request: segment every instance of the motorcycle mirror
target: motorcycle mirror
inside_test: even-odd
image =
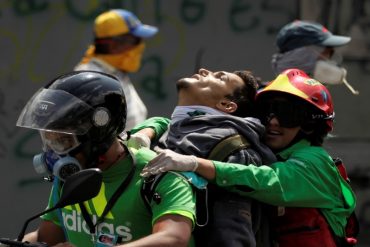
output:
[[[63,185],[61,195],[59,200],[54,207],[48,209],[26,220],[20,233],[18,236],[17,241],[21,241],[25,234],[26,229],[30,221],[35,219],[42,215],[59,208],[62,208],[68,205],[72,205],[77,203],[81,203],[94,197],[99,193],[101,187],[102,181],[102,173],[99,169],[95,168],[91,168],[82,170],[73,174],[66,179]]]
[[[102,179],[102,174],[100,170],[96,168],[91,168],[89,169],[82,170],[70,176],[66,179],[64,184],[62,188],[62,192],[61,196],[59,200],[54,207],[54,209],[58,208],[62,208],[68,205],[71,205],[86,201],[96,196],[99,192],[101,187]]]

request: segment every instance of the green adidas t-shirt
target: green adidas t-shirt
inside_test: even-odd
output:
[[[139,150],[132,150],[135,154],[133,155],[136,165],[136,170],[134,176],[129,185],[120,197],[109,213],[105,217],[104,221],[97,226],[97,233],[95,238],[101,233],[113,235],[120,239],[122,243],[133,241],[148,235],[152,233],[152,225],[157,219],[166,214],[179,214],[191,219],[194,225],[195,211],[195,198],[190,184],[180,175],[173,173],[166,174],[157,186],[156,191],[161,195],[161,200],[159,204],[152,202],[151,206],[152,210],[152,215],[146,207],[140,192],[143,181],[139,174],[146,163],[155,156],[155,153],[148,149],[143,148]],[[98,196],[84,203],[93,221],[96,222],[97,218],[101,215],[109,199],[122,182],[127,176],[131,169],[132,159],[128,157],[116,165],[103,172],[103,183]],[[82,216],[79,205],[66,206],[61,210],[64,228],[68,237],[68,241],[79,247],[95,246],[87,224]],[[58,210],[56,210],[41,217],[44,219],[52,221],[57,225],[61,225],[58,215]],[[55,203],[52,198],[52,191],[49,201],[48,207],[52,207]]]

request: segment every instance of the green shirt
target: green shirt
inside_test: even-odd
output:
[[[235,164],[213,161],[216,169],[216,184],[222,187],[228,187],[233,191],[256,199],[266,203],[278,206],[319,208],[322,212],[330,225],[337,236],[344,236],[344,229],[347,217],[353,212],[356,204],[355,194],[347,183],[340,175],[332,159],[329,155],[322,147],[311,146],[307,140],[303,140],[276,155],[283,161],[274,163],[270,166],[261,166],[257,167],[253,165],[244,166],[239,164]]]
[[[97,228],[97,232],[107,233],[122,238],[122,243],[133,241],[148,235],[152,233],[152,225],[157,219],[166,214],[175,214],[184,216],[190,219],[194,225],[195,211],[195,201],[190,184],[181,176],[175,173],[170,173],[166,174],[157,186],[156,190],[161,196],[161,202],[157,205],[154,201],[151,205],[152,215],[146,207],[141,196],[140,191],[142,184],[142,180],[139,174],[146,163],[156,155],[148,149],[143,148],[139,150],[130,150],[135,152],[134,159],[137,167],[134,176],[129,185],[103,221]],[[132,159],[128,157],[116,165],[103,172],[103,182],[99,195],[85,203],[91,217],[96,223],[97,217],[101,215],[108,200],[126,177],[131,169]],[[85,222],[81,214],[81,211],[78,205],[66,206],[61,210],[68,241],[79,247],[95,246],[91,238],[88,227]],[[54,211],[43,216],[42,219],[53,221],[56,225],[61,225],[57,213],[59,211]],[[51,195],[49,199],[49,203],[48,207],[52,207],[54,203]]]

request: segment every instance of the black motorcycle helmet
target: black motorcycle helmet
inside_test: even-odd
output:
[[[115,139],[125,128],[127,110],[125,96],[119,81],[114,77],[104,73],[92,71],[75,71],[57,77],[44,87],[37,91],[27,104],[20,115],[17,122],[17,126],[45,131],[75,135],[79,141],[80,145],[68,153],[72,155],[78,152],[83,152],[88,160],[87,168],[95,165],[99,156],[105,153],[109,148]]]

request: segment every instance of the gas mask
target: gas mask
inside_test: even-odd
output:
[[[330,85],[337,85],[343,83],[345,84],[352,93],[356,95],[360,93],[356,89],[355,91],[351,85],[350,85],[346,79],[347,71],[346,69],[337,65],[334,61],[328,60],[318,60],[316,63],[313,74],[313,77],[317,80],[325,84]]]
[[[56,177],[62,181],[65,181],[66,178],[75,173],[82,170],[81,166],[78,161],[78,160],[68,155],[62,156],[57,154],[51,150],[35,155],[33,159],[33,165],[37,173],[42,175],[48,181],[53,181],[53,176]]]
[[[80,171],[82,169],[80,164],[77,159],[69,155],[69,153],[80,145],[80,143],[75,135],[48,131],[40,131],[40,135],[43,143],[43,152],[34,156],[33,160],[33,164],[35,169],[38,174],[43,174],[46,179],[50,181],[53,179],[53,175],[63,181],[69,176],[76,172]]]

